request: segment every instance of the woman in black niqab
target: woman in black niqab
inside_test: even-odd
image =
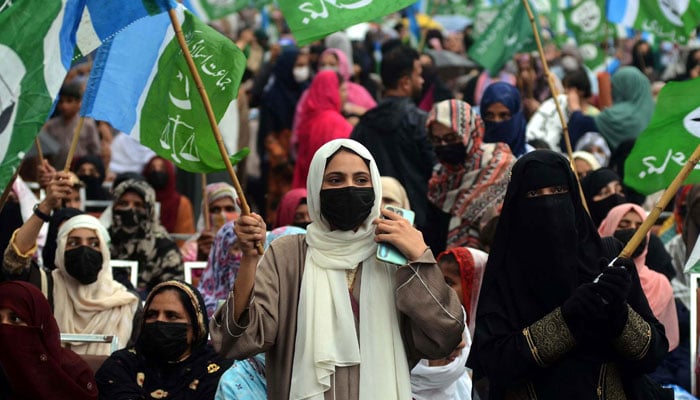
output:
[[[598,398],[597,393],[602,390],[605,398],[635,398],[641,373],[653,370],[667,352],[668,345],[661,325],[655,320],[643,295],[634,264],[629,259],[622,259],[614,264],[626,266],[629,273],[620,268],[607,268],[605,257],[613,258],[620,249],[610,245],[610,239],[602,240],[583,206],[574,174],[566,158],[552,151],[538,150],[524,155],[514,165],[484,277],[477,311],[476,330],[468,364],[474,371],[474,389],[482,399],[528,398],[549,399],[583,399]],[[602,283],[592,283],[600,274]],[[641,350],[634,343],[648,346]],[[610,295],[619,292],[629,295]],[[631,344],[622,350],[617,347]]]

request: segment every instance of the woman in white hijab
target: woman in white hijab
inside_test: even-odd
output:
[[[264,240],[265,226],[262,219],[255,214],[241,216],[234,226],[243,252],[239,274],[225,303],[215,314],[211,324],[214,346],[228,357],[240,358],[266,351],[266,372],[269,399],[411,399],[409,371],[421,358],[444,358],[454,350],[460,342],[464,323],[460,302],[444,281],[431,251],[425,244],[420,233],[397,214],[382,209],[380,217],[381,183],[376,164],[368,150],[354,140],[338,139],[325,144],[314,154],[307,181],[309,213],[313,222],[308,226],[307,234],[286,236],[273,242],[261,259],[253,243]],[[406,265],[399,266],[382,262],[376,258],[378,240],[392,244],[409,260]]]
[[[57,267],[52,273],[53,281],[54,314],[61,332],[80,334],[115,334],[118,338],[119,349],[125,347],[131,334],[133,319],[139,303],[139,298],[113,279],[108,245],[110,238],[106,230],[96,218],[88,215],[79,215],[69,219],[61,225],[58,233],[55,263]],[[77,353],[107,355],[111,353],[110,344],[106,343],[73,344],[71,349]]]

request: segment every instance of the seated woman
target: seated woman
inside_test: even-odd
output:
[[[114,334],[118,336],[120,346],[124,347],[128,341],[131,333],[132,323],[139,304],[138,296],[127,291],[124,286],[113,280],[108,247],[109,235],[96,218],[88,215],[77,215],[65,221],[58,230],[54,272],[47,272],[31,262],[31,257],[36,249],[35,239],[42,222],[39,216],[35,215],[15,232],[5,252],[3,263],[4,278],[8,280],[25,280],[40,288],[51,304],[61,332],[80,334]],[[110,344],[100,343],[73,344],[72,349],[81,354],[107,355],[110,351]],[[61,197],[54,192],[58,185],[51,184],[47,191],[47,195],[38,208],[44,207],[45,203],[57,202]],[[65,173],[59,172],[56,179],[61,179]]]
[[[292,225],[300,228],[305,229],[311,221],[308,210],[307,199],[307,190],[304,188],[297,188],[289,191],[283,196],[277,210],[277,217],[275,223],[275,228]]]
[[[600,164],[594,155],[586,151],[576,151],[572,154],[574,161],[575,170],[580,179],[582,179],[586,176],[592,172],[601,168]]]
[[[195,288],[183,282],[177,281],[166,281],[155,286],[147,298],[145,305],[143,322],[139,328],[140,332],[134,347],[115,352],[106,360],[95,376],[101,398],[113,400],[169,398],[195,400],[213,400],[220,377],[231,366],[231,361],[223,358],[216,353],[207,342],[209,330],[207,314],[203,299]]]
[[[191,234],[195,233],[193,210],[192,204],[188,198],[177,192],[176,183],[175,167],[172,162],[159,156],[155,156],[144,166],[143,175],[147,181],[155,191],[156,199],[160,204],[160,222],[167,232],[173,234]]]
[[[616,206],[627,202],[622,186],[620,177],[613,170],[606,168],[600,168],[590,173],[581,179],[581,186],[590,215],[595,226],[598,227],[611,209]]]
[[[137,289],[143,298],[156,285],[161,282],[172,279],[180,279],[184,277],[182,258],[177,246],[157,220],[155,208],[155,194],[152,188],[146,182],[130,179],[119,184],[114,191],[113,220],[109,230],[112,239],[111,246],[111,251],[113,258],[123,260],[131,260],[138,261],[139,275]]]
[[[645,378],[643,374],[654,370],[669,351],[663,325],[656,320],[643,293],[633,260],[617,257],[612,268],[607,261],[619,252],[612,237],[602,242],[582,204],[574,174],[567,159],[552,151],[538,150],[521,157],[514,166],[484,277],[477,311],[476,330],[468,364],[474,371],[474,387],[482,399],[536,398],[541,399],[660,399],[662,389]]]
[[[73,169],[77,176],[85,185],[85,194],[86,200],[111,200],[111,194],[102,186],[106,178],[104,165],[101,157],[94,155],[87,155],[77,159],[74,164]],[[88,212],[98,215],[104,210],[104,207],[98,207],[94,208],[87,208]]]
[[[241,252],[234,229],[234,221],[225,223],[217,233],[209,256],[209,260],[205,269],[199,282],[198,288],[203,297],[208,316],[213,314],[217,306],[217,301],[225,299],[232,287],[239,269],[241,257]]]
[[[380,211],[379,202],[382,197],[379,172],[372,156],[366,148],[353,140],[339,139],[325,144],[316,153],[311,163],[307,184],[309,213],[312,220],[305,235],[289,235],[274,241],[261,258],[254,245],[265,240],[265,224],[258,214],[242,215],[236,222],[235,229],[243,254],[238,275],[224,305],[213,315],[212,336],[214,346],[227,356],[240,359],[266,351],[266,374],[269,399],[321,398],[334,395],[338,399],[405,399],[411,397],[409,370],[421,358],[435,359],[447,357],[459,344],[464,327],[462,310],[456,295],[445,283],[430,250],[425,244],[420,233],[397,214],[386,210]],[[377,261],[377,240],[393,244],[409,261],[406,265],[398,266]]]
[[[630,257],[634,261],[643,291],[654,315],[664,327],[669,344],[669,351],[675,350],[679,343],[679,337],[678,320],[673,290],[670,282],[664,275],[651,269],[647,266],[646,259],[648,255],[648,247],[651,234],[647,233],[646,237]],[[647,213],[640,206],[630,203],[626,203],[612,208],[605,219],[600,224],[598,232],[601,236],[613,236],[626,244],[647,217]]]
[[[97,389],[92,370],[82,358],[72,351],[61,347],[59,329],[48,302],[42,293],[34,286],[25,282],[12,281],[0,283],[0,382],[6,379],[9,387],[0,384],[0,399],[60,399],[93,400],[97,399]]]
[[[230,185],[224,182],[211,183],[207,185],[205,190],[206,192],[207,204],[202,203],[202,209],[197,224],[198,235],[186,241],[180,248],[182,255],[184,261],[206,261],[208,260],[214,237],[220,228],[226,223],[235,220],[241,211],[236,203],[237,196],[234,188]],[[209,221],[209,230],[206,229],[204,207],[208,207]],[[193,270],[193,276],[197,276]]]

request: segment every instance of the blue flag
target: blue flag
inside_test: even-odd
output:
[[[77,39],[78,50],[83,54],[90,53],[121,30],[138,20],[148,16],[158,14],[176,6],[175,0],[139,0],[117,1],[93,0],[83,0],[86,4],[78,32]]]
[[[172,161],[180,168],[193,172],[208,172],[224,170],[225,166],[218,149],[203,104],[178,43],[168,13],[162,13],[137,20],[100,47],[95,58],[94,65],[82,103],[81,115],[106,121],[153,150],[159,155]],[[188,46],[211,103],[214,114],[229,152],[234,150],[238,140],[238,110],[236,101],[239,85],[246,62],[245,57],[235,44],[178,5],[177,15]],[[247,149],[231,160],[233,164],[247,154]]]

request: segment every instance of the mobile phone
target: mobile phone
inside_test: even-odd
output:
[[[396,247],[388,243],[380,242],[377,248],[377,252],[376,256],[378,260],[389,263],[399,265],[405,265],[408,260]],[[411,225],[414,223],[415,215],[413,211],[388,205],[384,207],[384,208],[396,213],[408,221]]]

